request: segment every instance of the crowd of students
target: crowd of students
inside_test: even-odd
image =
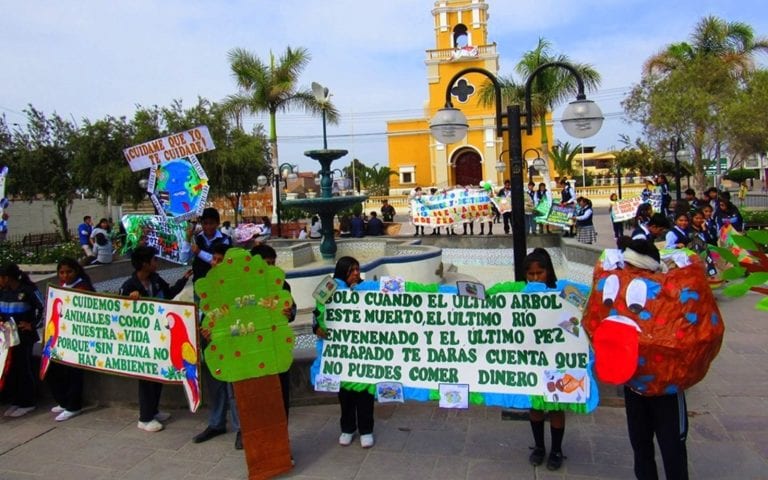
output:
[[[709,187],[702,197],[697,197],[694,189],[686,189],[684,198],[674,204],[670,203],[665,209],[663,201],[661,210],[655,214],[650,203],[650,195],[642,197],[648,200],[638,207],[635,216],[632,238],[656,241],[665,240],[664,248],[690,248],[696,251],[702,251],[708,245],[716,245],[724,227],[731,227],[739,233],[744,230],[744,221],[738,207],[731,202],[730,191],[720,191],[714,187]],[[614,222],[614,234],[618,239],[620,231]]]

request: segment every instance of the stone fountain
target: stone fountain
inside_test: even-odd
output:
[[[332,196],[331,162],[346,155],[349,151],[341,149],[325,149],[305,151],[305,155],[320,162],[321,168],[319,172],[321,178],[320,183],[320,197],[289,200],[281,202],[287,207],[299,208],[312,213],[318,214],[322,223],[322,233],[323,237],[320,246],[321,257],[325,260],[334,260],[337,251],[337,247],[334,235],[334,217],[336,213],[355,204],[363,203],[368,197],[367,195],[341,196]]]

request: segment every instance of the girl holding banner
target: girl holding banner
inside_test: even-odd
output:
[[[55,417],[55,421],[65,421],[81,413],[82,407],[83,373],[81,369],[53,362],[47,368],[46,379],[53,397],[57,404],[50,412],[59,414]],[[90,278],[82,266],[75,259],[65,257],[60,260],[57,266],[57,276],[61,287],[70,288],[87,291],[95,291]],[[50,348],[48,342],[54,337],[46,332],[44,348]],[[49,328],[54,328],[52,324],[48,322]]]
[[[373,430],[374,424],[374,395],[366,389],[356,390],[343,385],[338,394],[341,411],[340,425],[342,433],[339,438],[339,445],[349,446],[352,442],[357,431],[360,435],[360,443],[363,448],[371,448],[374,444]],[[348,288],[352,289],[361,282],[359,262],[354,257],[344,256],[337,261],[333,277],[339,288]],[[313,322],[313,332],[321,338],[326,338],[326,333],[321,324],[323,318],[315,318],[316,322]]]

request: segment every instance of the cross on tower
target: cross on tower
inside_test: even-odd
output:
[[[470,96],[475,92],[475,87],[470,84],[464,79],[460,79],[451,90],[451,94],[456,97],[460,103],[465,103]]]

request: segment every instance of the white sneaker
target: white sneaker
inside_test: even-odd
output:
[[[51,413],[55,413],[57,414],[61,413],[65,411],[65,409],[59,405],[57,405],[50,409]]]
[[[55,417],[55,420],[60,422],[68,420],[80,414],[81,412],[80,410],[76,411],[71,411],[65,410]]]
[[[363,434],[365,435],[361,435],[360,439],[361,447],[364,448],[370,448],[374,446],[374,438],[373,434]]]
[[[158,421],[154,419],[148,422],[143,422],[139,421],[137,425],[139,429],[149,432],[157,432],[163,430],[163,425]]]
[[[16,418],[23,416],[32,411],[36,408],[35,406],[31,406],[29,407],[18,407],[8,415],[8,416]]]
[[[342,446],[347,446],[351,445],[352,442],[354,437],[354,433],[342,433],[339,438],[339,444]]]
[[[3,415],[7,417],[10,417],[14,411],[18,409],[20,407],[13,405],[11,405],[4,413]]]
[[[164,422],[170,419],[171,417],[171,413],[165,412],[159,412],[154,416],[154,420],[158,421],[159,422]]]

